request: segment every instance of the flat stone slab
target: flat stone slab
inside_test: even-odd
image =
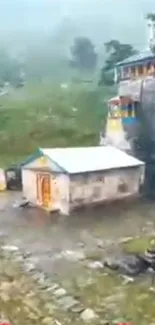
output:
[[[62,298],[57,301],[60,307],[64,310],[69,310],[70,308],[70,310],[74,307],[78,306],[79,304],[80,303],[71,296],[66,296]]]
[[[52,293],[57,297],[61,297],[66,295],[67,293],[67,291],[66,290],[62,288],[58,288],[57,290]]]
[[[48,287],[46,291],[49,292],[53,292],[58,289],[60,288],[58,284],[54,284],[52,285],[49,287]]]

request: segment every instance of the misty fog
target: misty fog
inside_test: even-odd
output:
[[[15,42],[14,46],[30,41],[33,39],[45,37],[45,33],[51,38],[58,35],[58,39],[62,40],[64,31],[64,38],[66,38],[66,32],[67,34],[67,38],[66,42],[70,43],[73,37],[78,35],[83,36],[88,36],[98,47],[106,41],[110,39],[119,39],[120,41],[132,43],[137,47],[143,48],[147,38],[144,17],[147,12],[155,10],[154,0],[84,0],[0,0],[0,19],[1,23],[0,34],[1,40],[6,41]]]

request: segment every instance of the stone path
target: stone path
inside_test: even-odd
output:
[[[22,267],[24,272],[31,274],[32,278],[37,282],[42,290],[47,292],[52,295],[52,298],[57,306],[64,311],[69,311],[75,314],[75,313],[79,315],[81,319],[85,322],[90,322],[98,318],[98,315],[91,309],[84,306],[76,299],[57,283],[52,282],[50,278],[44,273],[36,268],[35,264],[33,264],[28,261],[32,254],[24,252],[21,252],[17,246],[6,245],[2,245],[1,247],[2,251],[4,251],[12,254],[13,257],[16,262],[20,263]]]

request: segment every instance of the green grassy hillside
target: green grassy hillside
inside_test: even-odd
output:
[[[95,89],[91,86],[70,85],[67,89],[52,85],[48,86],[34,86],[28,86],[20,90],[13,91],[6,97],[1,97],[0,102],[0,165],[7,164],[21,160],[34,151],[37,147],[76,146],[94,145],[98,144],[99,136],[99,132],[104,126],[106,114],[106,101],[108,97],[112,95],[114,90],[107,88]]]

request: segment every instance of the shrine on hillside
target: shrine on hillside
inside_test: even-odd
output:
[[[155,82],[155,50],[154,52],[155,44],[155,21],[149,19],[148,23],[149,37],[148,43],[148,48],[145,50],[128,58],[123,61],[118,63],[115,68],[115,73],[114,77],[115,81],[118,85],[118,95],[115,97],[108,100],[108,113],[105,133],[101,140],[101,144],[112,144],[126,151],[133,152],[132,143],[135,138],[139,133],[141,121],[140,119],[141,107],[141,97],[143,84],[143,81],[154,80]]]
[[[138,78],[145,78],[148,76],[154,76],[155,74],[155,54],[149,49],[147,50],[142,52],[138,54],[136,54],[121,62],[116,65],[116,72],[118,77],[118,81],[120,82],[126,80],[134,80]]]

